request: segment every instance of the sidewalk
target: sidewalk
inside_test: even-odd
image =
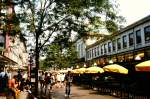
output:
[[[82,87],[77,86],[73,85],[71,88],[71,94],[69,99],[120,99],[118,98],[106,95],[101,95],[97,93],[98,92],[90,89],[85,89]],[[64,90],[66,89],[62,88],[54,88],[53,94],[52,92],[51,95],[51,99],[66,99],[64,95]]]

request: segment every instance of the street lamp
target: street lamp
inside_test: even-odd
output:
[[[29,56],[29,61],[28,72],[28,76],[30,79],[31,82],[31,72],[33,61],[33,49],[30,49]]]

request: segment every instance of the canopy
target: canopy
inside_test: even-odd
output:
[[[67,73],[69,71],[67,70],[60,70],[57,72],[62,73]]]
[[[104,71],[113,72],[124,74],[128,74],[128,70],[125,68],[117,64],[110,64],[112,65],[108,65],[103,67]]]
[[[77,73],[81,74],[85,72],[86,68],[78,68],[80,69],[76,69],[72,70],[73,73]]]
[[[135,70],[138,71],[150,71],[150,60],[146,61],[140,63],[135,66]]]
[[[86,69],[85,73],[103,73],[105,71],[103,69],[99,67],[93,66],[94,67],[90,67]]]

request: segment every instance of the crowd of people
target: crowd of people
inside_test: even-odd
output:
[[[22,92],[26,92],[28,95],[29,99],[33,99],[36,98],[32,93],[31,89],[32,87],[31,79],[28,77],[27,72],[23,71],[20,71],[20,70],[15,74],[10,73],[9,70],[4,70],[4,68],[0,68],[0,96],[2,96],[1,94],[5,93],[5,96],[9,97],[9,96],[14,98],[12,99],[19,99],[19,94]],[[43,96],[43,92],[46,97],[47,93],[49,93],[53,92],[53,88],[64,88],[65,96],[69,96],[70,94],[70,90],[72,79],[70,72],[66,73],[53,72],[48,72],[40,71],[38,75],[39,75],[39,87],[42,94]]]
[[[45,95],[48,91],[52,92],[53,87],[59,88],[64,87],[65,73],[59,73],[53,72],[55,73],[45,72],[45,74],[42,70],[40,73],[39,71],[39,76],[40,88],[43,93],[44,90]]]
[[[70,76],[70,72],[66,73],[68,74],[62,73],[58,73],[54,72],[54,73],[45,72],[45,74],[42,70],[39,74],[39,79],[41,92],[44,92],[46,94],[48,92],[52,92],[52,91],[54,87],[57,88],[62,88],[62,86],[65,90],[65,96],[68,96],[68,98],[70,94],[70,90],[72,79],[73,79],[71,75]]]
[[[10,70],[4,70],[4,67],[1,67],[0,70],[0,96],[13,97],[10,99],[14,98],[12,99],[18,99],[19,97],[19,93],[20,95],[21,91],[27,92],[29,98],[30,97],[34,97],[31,93],[30,89],[31,87],[31,83],[29,77],[27,77],[27,73],[25,71],[24,73],[19,70],[17,73],[17,74],[12,75],[9,71]]]

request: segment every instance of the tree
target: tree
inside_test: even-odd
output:
[[[62,36],[64,41],[66,42],[71,41],[73,36],[79,37],[87,37],[89,36],[88,32],[96,29],[94,28],[102,27],[102,28],[106,27],[110,32],[117,30],[118,25],[115,23],[119,23],[118,19],[120,19],[120,16],[117,16],[116,9],[116,4],[113,3],[115,2],[111,2],[108,0],[14,0],[14,5],[15,3],[17,7],[18,6],[16,11],[21,23],[23,23],[22,25],[26,35],[32,37],[34,46],[35,46],[36,64],[36,86],[38,86],[38,77],[39,59],[39,55],[42,49],[47,43],[47,42],[51,42],[53,39],[59,37],[57,36]],[[84,21],[87,20],[87,22]],[[38,90],[37,88],[36,91]]]
[[[14,38],[18,33],[19,35],[21,31],[19,25],[19,21],[17,17],[16,16],[14,9],[14,4],[10,1],[12,0],[0,0],[0,35],[2,34],[4,36],[8,35],[10,36],[13,43],[14,43],[13,40],[14,42]]]
[[[51,44],[51,45],[47,47],[46,54],[47,52],[46,56],[46,60],[45,58],[43,65],[45,65],[42,67],[46,68],[50,67],[57,68],[61,69],[70,67],[75,66],[77,58],[77,52],[75,50],[74,46],[72,46],[72,45],[66,48],[60,49],[62,48],[61,45],[57,44],[58,43],[55,43]]]

